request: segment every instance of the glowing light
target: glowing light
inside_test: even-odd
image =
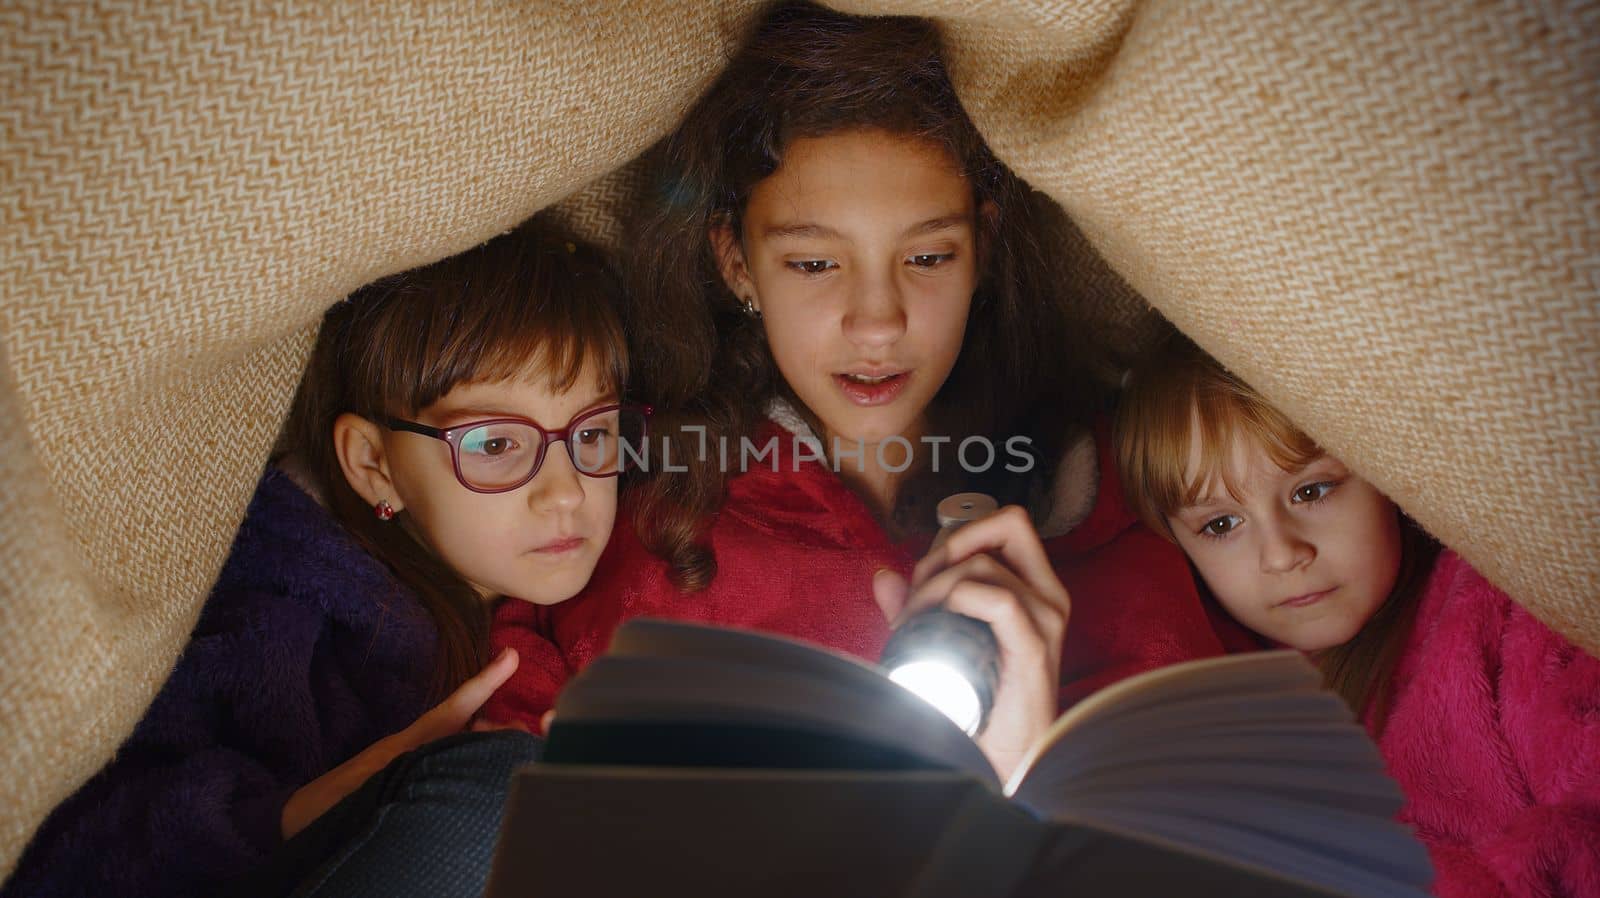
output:
[[[978,693],[972,684],[957,666],[942,660],[924,658],[899,665],[889,672],[889,678],[935,707],[958,725],[969,735],[974,735],[982,721],[983,709]]]

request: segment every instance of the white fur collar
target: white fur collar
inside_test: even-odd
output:
[[[1027,504],[1042,539],[1049,539],[1066,534],[1084,520],[1093,509],[1099,490],[1099,461],[1093,434],[1084,434],[1063,453],[1050,484],[1049,495],[1040,487]]]
[[[825,457],[821,441],[797,411],[785,399],[774,397],[768,403],[764,411],[768,418],[794,435],[817,457]]]

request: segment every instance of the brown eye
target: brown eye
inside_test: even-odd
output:
[[[1300,486],[1292,494],[1292,501],[1299,503],[1307,503],[1319,501],[1331,493],[1337,484],[1330,482],[1319,482]]]
[[[1213,537],[1223,537],[1234,530],[1238,522],[1237,516],[1231,515],[1224,515],[1207,521],[1201,528],[1202,535]]]
[[[463,457],[486,460],[515,456],[521,453],[525,445],[536,445],[531,441],[523,439],[518,426],[495,425],[475,428],[465,433],[460,442],[460,450]]]
[[[804,274],[821,274],[837,265],[831,261],[824,259],[804,260],[788,263],[790,267]]]
[[[611,428],[605,427],[590,427],[582,430],[577,433],[577,440],[584,445],[595,445],[600,443],[611,435]]]

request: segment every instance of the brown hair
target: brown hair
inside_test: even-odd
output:
[[[1029,188],[996,159],[963,111],[946,74],[935,26],[919,18],[846,16],[808,3],[787,3],[767,13],[716,83],[695,104],[677,130],[652,150],[653,194],[635,223],[628,274],[630,331],[641,381],[678,458],[690,458],[686,474],[658,474],[645,490],[635,517],[644,543],[670,562],[674,581],[683,589],[700,589],[714,576],[715,560],[701,540],[706,522],[723,500],[727,474],[710,463],[694,463],[696,443],[674,424],[693,423],[733,442],[754,432],[770,399],[789,394],[771,357],[760,322],[744,315],[718,272],[707,230],[723,222],[740,234],[740,219],[754,185],[777,170],[790,141],[865,127],[941,146],[973,187],[976,209],[994,208],[976,222],[983,263],[959,359],[927,413],[932,431],[956,435],[1029,436],[1037,460],[1053,460],[1104,398],[1096,381],[1069,368],[1091,350],[1066,325],[1058,297],[1065,279],[1053,268],[1040,240],[1055,206]],[[892,521],[908,529],[932,528],[934,502],[954,486],[925,471],[905,482],[898,495]],[[1018,501],[1051,464],[1038,463],[1033,474],[961,486],[994,492],[1001,501]]]
[[[1228,461],[1234,439],[1252,439],[1284,471],[1298,470],[1325,453],[1314,441],[1249,386],[1182,335],[1175,335],[1131,374],[1115,419],[1114,444],[1125,497],[1147,527],[1175,542],[1167,516],[1195,501],[1204,485],[1219,477],[1231,496],[1238,493]],[[1315,654],[1325,685],[1340,695],[1357,714],[1370,712],[1381,729],[1390,693],[1387,686],[1409,634],[1418,599],[1440,546],[1408,517],[1401,514],[1401,564],[1393,589],[1378,610],[1349,641]],[[1191,440],[1198,441],[1200,457],[1196,472],[1188,472]]]
[[[296,396],[281,449],[302,460],[328,508],[353,537],[388,567],[398,582],[415,593],[437,627],[440,664],[435,690],[441,696],[481,669],[487,660],[488,607],[474,589],[412,533],[403,511],[394,522],[380,522],[344,476],[331,438],[335,419],[347,412],[375,421],[386,415],[410,419],[461,384],[513,378],[540,365],[558,391],[571,388],[589,367],[620,395],[624,387],[627,361],[624,339],[615,309],[621,291],[598,253],[561,235],[538,219],[455,257],[371,283],[327,311],[308,368]]]

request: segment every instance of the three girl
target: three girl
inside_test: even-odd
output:
[[[1181,546],[1212,594],[1236,618],[1269,641],[1309,652],[1328,681],[1366,721],[1408,800],[1402,815],[1429,848],[1437,871],[1436,894],[1447,897],[1600,895],[1600,663],[1546,628],[1449,551],[1443,551],[1376,489],[1320,447],[1261,397],[1187,340],[1177,339],[1132,376],[1117,418],[1117,451],[1126,493],[1148,525]]]
[[[339,863],[352,851],[427,846],[438,881],[393,884],[440,894],[481,886],[492,842],[422,840],[360,840],[362,802],[390,802],[370,776],[452,771],[492,819],[512,766],[537,754],[537,742],[517,731],[450,736],[477,721],[537,727],[566,677],[601,652],[621,620],[646,613],[758,627],[876,658],[894,622],[935,603],[991,622],[1001,646],[1001,688],[981,744],[1004,776],[1063,705],[1130,673],[1255,644],[1197,592],[1176,537],[1220,602],[1265,637],[1315,652],[1339,690],[1370,714],[1441,868],[1440,894],[1600,892],[1596,799],[1595,666],[1406,524],[1390,504],[1257,401],[1220,420],[1181,383],[1140,378],[1122,410],[1123,483],[1148,528],[1128,509],[1108,451],[1107,396],[1087,374],[1089,341],[1066,325],[1064,275],[1049,264],[1046,207],[985,146],[949,86],[932,26],[912,19],[855,19],[807,5],[785,5],[765,18],[748,45],[656,153],[658,188],[633,235],[626,309],[645,398],[665,411],[672,448],[618,521],[613,447],[640,434],[643,412],[621,405],[626,357],[605,269],[584,250],[525,230],[433,267],[379,282],[330,312],[294,412],[287,459],[265,476],[226,568],[176,672],[118,758],[47,822],[5,891],[146,895],[209,892],[291,842],[286,884],[314,869],[311,890],[351,891],[339,871],[383,869],[384,863]],[[971,488],[1013,504],[928,552],[938,500]],[[442,835],[451,822],[396,801],[390,817]],[[1156,412],[1156,394],[1180,396],[1182,413]],[[1308,542],[1300,521],[1333,519]]]
[[[369,285],[328,311],[291,416],[282,454],[266,471],[223,571],[176,669],[114,761],[51,815],[5,886],[6,895],[214,895],[242,872],[264,893],[281,892],[315,870],[314,887],[333,894],[352,890],[342,879],[348,853],[373,849],[361,836],[374,814],[438,829],[440,837],[412,845],[408,869],[428,871],[428,879],[404,885],[438,895],[481,893],[493,841],[452,839],[449,822],[433,819],[443,788],[457,807],[497,816],[511,768],[536,756],[538,741],[521,731],[460,735],[488,696],[520,663],[514,651],[489,656],[487,633],[493,603],[560,603],[584,586],[608,538],[616,511],[618,437],[638,438],[642,413],[620,403],[627,368],[614,279],[597,256],[534,223],[451,259]],[[370,776],[387,769],[376,786],[347,801]],[[522,665],[561,663],[525,652]],[[383,881],[360,884],[383,895]]]
[[[1045,207],[985,146],[948,83],[932,24],[907,18],[854,18],[801,3],[772,10],[715,84],[656,152],[656,188],[631,240],[628,310],[643,397],[664,413],[672,468],[661,466],[628,509],[634,527],[620,525],[592,583],[575,601],[552,607],[506,604],[496,619],[495,641],[527,651],[555,648],[567,663],[553,670],[524,665],[490,703],[489,716],[537,724],[567,676],[603,651],[622,619],[647,614],[746,626],[799,637],[876,660],[895,619],[937,602],[991,623],[1001,646],[1001,679],[993,715],[979,742],[1004,775],[1067,702],[1134,672],[1249,644],[1231,621],[1207,614],[1178,551],[1139,525],[1124,505],[1095,438],[1096,411],[1104,403],[1065,315],[1067,276],[1048,265]],[[927,556],[941,498],[971,488],[1014,505],[966,528]]]

